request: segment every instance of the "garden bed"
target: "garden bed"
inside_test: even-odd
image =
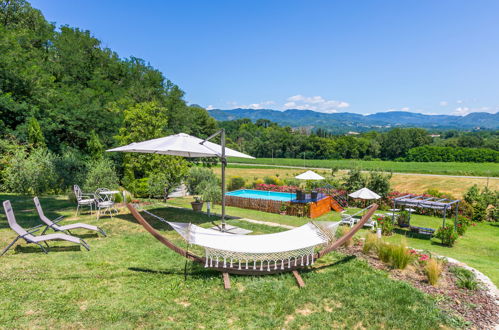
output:
[[[461,317],[475,327],[482,329],[493,329],[499,325],[499,306],[497,302],[498,297],[491,296],[485,285],[482,282],[476,290],[463,289],[458,287],[455,275],[450,271],[451,263],[445,263],[441,276],[437,285],[433,286],[428,283],[426,275],[415,267],[409,266],[405,270],[393,269],[387,264],[383,262],[374,254],[365,254],[362,250],[362,244],[354,244],[353,246],[340,248],[339,251],[348,254],[353,255],[365,260],[373,267],[388,272],[391,278],[404,281],[409,283],[420,290],[434,297],[441,308],[452,314],[456,314]]]

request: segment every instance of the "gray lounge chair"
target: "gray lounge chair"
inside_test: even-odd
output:
[[[90,250],[89,246],[83,239],[65,234],[58,233],[38,236],[34,236],[33,233],[39,230],[41,226],[39,226],[32,228],[27,231],[18,224],[17,224],[13,210],[10,202],[11,201],[7,200],[3,202],[3,206],[8,220],[9,225],[19,236],[3,250],[0,256],[2,256],[20,239],[24,239],[28,243],[32,243],[37,245],[41,248],[43,252],[48,253],[48,247],[47,241],[56,240],[63,240],[78,244],[84,247],[85,249]],[[42,242],[46,244],[46,248],[40,244]]]
[[[56,231],[66,232],[71,235],[73,234],[69,230],[78,229],[85,229],[93,231],[100,232],[103,236],[107,236],[105,232],[99,227],[82,223],[78,223],[61,226],[56,223],[62,221],[62,216],[52,221],[47,217],[46,217],[44,213],[40,203],[38,197],[34,197],[33,201],[34,201],[38,214],[40,219],[46,226],[42,233],[42,235],[50,228]]]

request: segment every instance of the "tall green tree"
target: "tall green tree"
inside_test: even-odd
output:
[[[35,117],[31,117],[28,122],[27,127],[27,140],[30,145],[35,148],[42,147],[42,148],[46,147],[45,139],[40,126],[36,118]]]

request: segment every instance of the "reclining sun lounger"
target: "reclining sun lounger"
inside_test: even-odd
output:
[[[4,255],[18,240],[22,238],[28,243],[32,243],[37,245],[41,248],[43,252],[48,253],[48,247],[47,241],[54,240],[63,240],[78,244],[84,247],[85,249],[90,250],[88,244],[83,240],[77,237],[59,233],[46,235],[34,236],[33,233],[40,230],[40,226],[33,228],[28,231],[21,227],[16,221],[15,216],[10,202],[11,201],[7,200],[3,202],[3,206],[8,220],[9,225],[19,236],[3,250],[0,256]],[[47,248],[46,248],[39,243],[44,242]]]
[[[61,226],[58,225],[57,222],[61,221],[62,217],[57,218],[53,221],[46,217],[44,213],[40,203],[38,197],[34,197],[33,201],[34,201],[38,214],[40,219],[46,226],[42,233],[42,235],[50,228],[55,231],[59,231],[66,232],[72,235],[70,230],[77,229],[85,229],[93,231],[100,232],[103,236],[107,236],[105,232],[99,227],[82,223],[78,223]]]

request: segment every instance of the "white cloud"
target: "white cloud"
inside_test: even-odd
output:
[[[271,107],[275,105],[276,103],[275,101],[267,100],[269,101],[264,101],[259,103],[245,104],[239,104],[236,102],[232,101],[227,103],[231,108],[235,108],[252,109],[256,110],[259,109],[263,109]]]
[[[444,107],[448,105],[448,102],[446,101],[441,101],[440,100],[439,105]]]
[[[326,99],[321,96],[306,96],[298,94],[293,96],[289,97],[284,105],[284,109],[311,110],[324,113],[335,113],[340,109],[350,107],[349,103],[343,101],[329,100]]]
[[[457,100],[456,103],[459,104],[461,104],[465,102],[462,100]]]
[[[206,110],[212,110],[216,108],[212,105],[208,105],[206,108]]]
[[[404,111],[408,111],[406,112],[410,111],[410,108],[408,107],[403,107],[401,108],[392,108],[385,110],[388,112],[393,112]]]
[[[488,106],[473,108],[462,106],[461,107],[457,107],[452,114],[453,115],[464,116],[470,113],[477,112],[486,112],[494,114],[494,113],[498,112],[499,108],[499,106],[497,107],[486,107]]]

